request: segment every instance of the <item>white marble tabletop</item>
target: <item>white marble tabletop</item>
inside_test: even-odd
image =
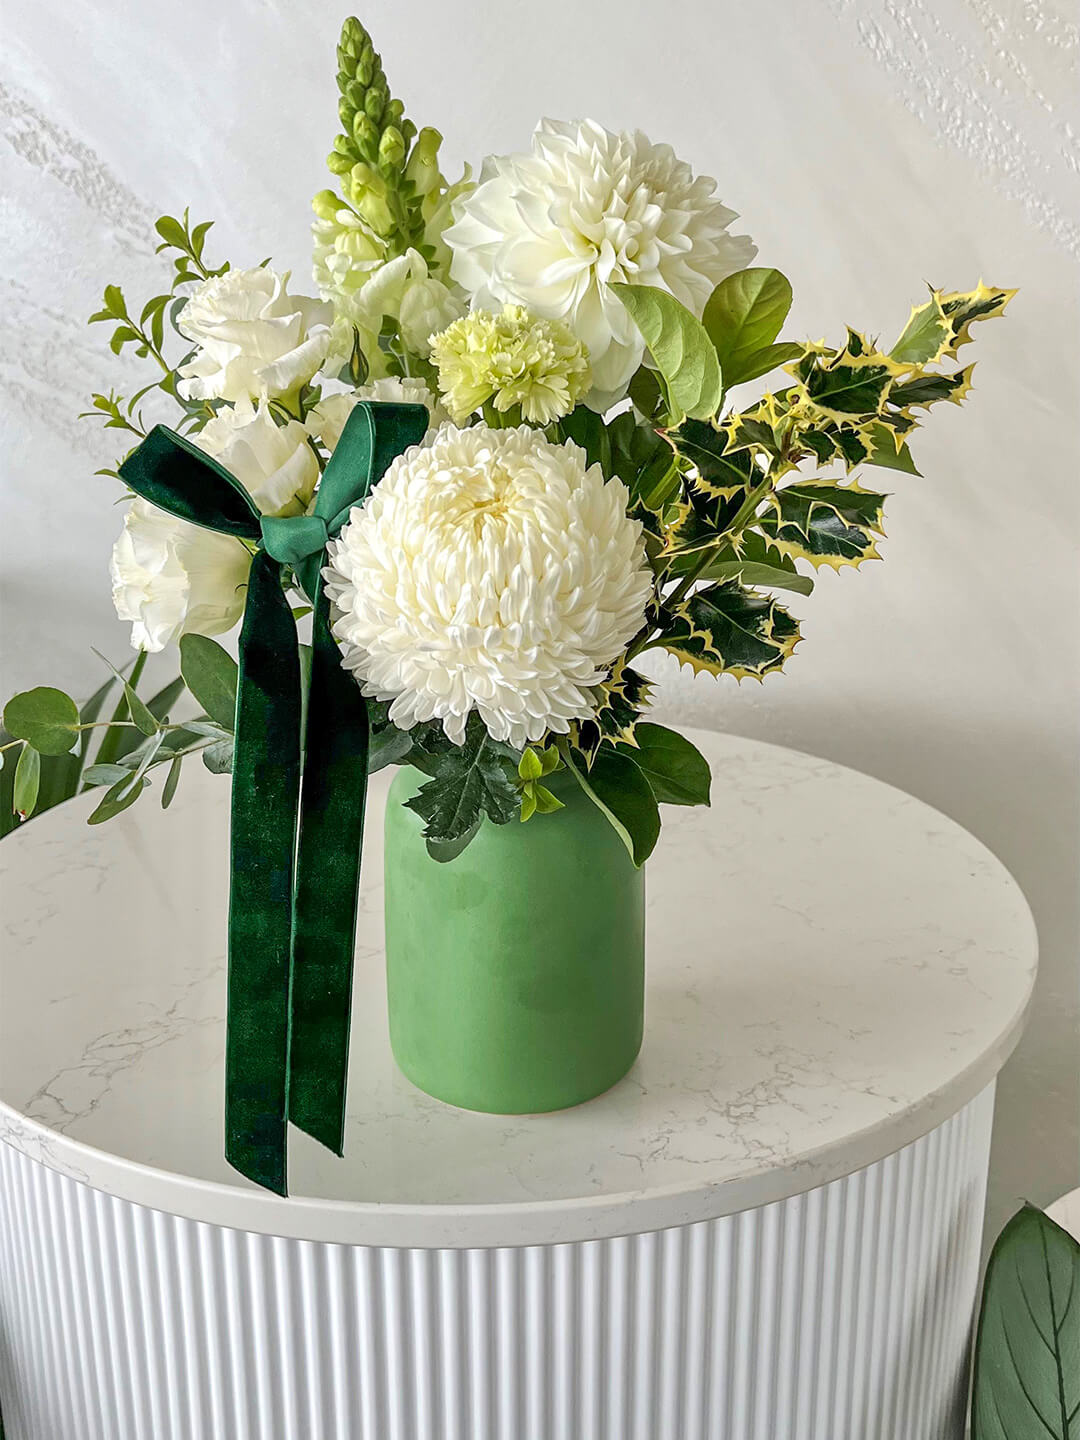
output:
[[[662,841],[648,869],[648,991],[645,1047],[630,1075],[607,1094],[572,1111],[533,1117],[493,1117],[458,1111],[420,1093],[394,1068],[388,1045],[382,955],[382,815],[388,776],[372,782],[360,922],[345,1159],[292,1131],[288,1201],[253,1188],[223,1161],[222,1122],[228,783],[191,765],[167,814],[152,796],[100,829],[84,825],[93,797],[82,797],[30,823],[0,846],[4,945],[0,968],[0,1138],[58,1170],[127,1199],[210,1222],[302,1238],[383,1245],[480,1246],[580,1240],[689,1223],[782,1199],[873,1162],[928,1132],[989,1084],[1015,1044],[1035,974],[1036,936],[1027,905],[1008,873],[979,842],[935,810],[884,784],[819,759],[743,739],[695,733],[715,772],[711,810],[667,810]]]

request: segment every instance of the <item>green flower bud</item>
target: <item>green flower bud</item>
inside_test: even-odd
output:
[[[364,112],[373,123],[378,124],[382,118],[386,103],[386,93],[372,86],[366,93],[364,103]]]
[[[442,177],[439,169],[438,154],[443,138],[439,131],[431,127],[426,127],[420,131],[412,150],[405,171],[405,178],[411,182],[417,195],[422,197],[428,194],[442,183]]]
[[[395,99],[390,99],[386,107],[383,119],[384,125],[392,125],[400,127],[404,114],[404,107],[402,101]]]
[[[397,226],[388,201],[388,189],[385,181],[368,164],[359,163],[352,168],[349,187],[351,200],[358,213],[378,235],[389,236]]]
[[[317,217],[326,221],[334,221],[343,207],[343,203],[340,197],[333,191],[327,189],[319,192],[313,197],[312,208]]]
[[[368,158],[374,158],[378,151],[379,139],[378,130],[367,115],[362,111],[358,111],[354,117],[352,127],[352,134],[360,153]]]
[[[327,158],[327,166],[332,174],[343,176],[349,174],[355,161],[336,150],[330,153]]]
[[[378,148],[378,158],[380,167],[384,173],[393,172],[400,169],[406,153],[405,141],[399,130],[393,125],[383,131]]]

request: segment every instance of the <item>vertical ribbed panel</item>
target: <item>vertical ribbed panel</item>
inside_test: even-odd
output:
[[[9,1440],[498,1440],[904,1440],[955,1440],[962,1432],[965,1363],[976,1285],[993,1100],[992,1086],[946,1124],[898,1154],[802,1196],[714,1221],[622,1238],[521,1249],[415,1250],[338,1246],[247,1234],[169,1216],[96,1192],[0,1144],[0,1389]]]

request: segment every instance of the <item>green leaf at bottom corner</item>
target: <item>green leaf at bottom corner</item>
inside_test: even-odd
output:
[[[1080,1432],[1080,1243],[1038,1209],[1026,1204],[1007,1224],[995,1243],[988,1264],[976,1339],[972,1401],[972,1440],[1076,1440]]]
[[[79,737],[79,713],[77,705],[67,694],[53,687],[42,686],[17,694],[10,699],[4,708],[3,719],[4,728],[14,737],[26,741],[39,754],[60,756],[71,751]]]
[[[572,763],[570,767],[577,782],[610,822],[638,868],[650,857],[659,837],[661,824],[657,801],[647,778],[630,756],[609,746],[601,746],[586,774],[584,762]]]
[[[237,664],[223,647],[211,638],[193,633],[182,636],[180,642],[181,674],[185,683],[210,718],[230,731],[234,730],[238,676]]]
[[[678,732],[652,722],[642,722],[635,728],[636,749],[631,757],[647,779],[657,802],[687,806],[706,805],[710,804],[711,771],[708,762],[692,742]]]

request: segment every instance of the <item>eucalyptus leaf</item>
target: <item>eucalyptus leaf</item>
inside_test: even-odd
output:
[[[121,813],[135,803],[149,781],[144,777],[136,778],[129,775],[108,790],[98,805],[88,818],[88,823],[94,825],[103,823]]]
[[[171,762],[162,793],[161,802],[162,809],[167,809],[171,803],[175,795],[179,780],[182,766],[182,755],[176,755]]]
[[[139,745],[138,735],[123,723],[129,716],[127,696],[128,690],[136,690],[147,660],[147,652],[141,649],[134,661],[128,681],[113,712],[110,728],[106,730],[95,757],[96,763],[110,763],[121,758]],[[110,669],[116,674],[115,668],[110,665]]]
[[[667,292],[656,287],[616,283],[610,287],[622,302],[639,330],[663,379],[673,421],[677,423],[685,417],[708,419],[716,414],[722,397],[723,382],[715,348],[701,322]]]
[[[792,301],[791,285],[780,271],[770,268],[753,267],[733,273],[718,284],[705,306],[701,321],[716,349],[726,388],[756,377],[800,353],[802,347],[795,345],[773,345],[787,317]]]
[[[108,763],[90,765],[84,773],[83,780],[89,786],[94,787],[103,785],[111,786],[122,780],[131,779],[133,772],[131,768],[117,763]]]
[[[201,752],[203,764],[212,774],[226,774],[232,772],[234,760],[234,741],[230,738],[207,747]]]
[[[158,722],[147,706],[138,695],[133,684],[129,683],[118,669],[100,652],[95,649],[94,653],[110,668],[123,685],[129,717],[141,733],[147,736],[153,736],[159,729]]]
[[[221,645],[208,637],[189,633],[180,639],[181,674],[186,684],[211,719],[224,727],[231,733],[234,729],[238,675],[237,664]]]
[[[638,869],[645,863],[655,846],[660,834],[660,818],[656,799],[648,780],[631,758],[623,751],[604,745],[597,752],[589,769],[571,759],[570,768],[579,785],[610,822]]]
[[[76,703],[65,693],[52,687],[38,687],[14,695],[4,708],[3,723],[6,730],[14,737],[25,741],[41,754],[58,756],[70,753],[79,737],[79,712]]]
[[[975,1345],[971,1440],[1076,1440],[1080,1433],[1080,1243],[1038,1209],[1026,1204],[1007,1224],[995,1244],[988,1263]]]
[[[26,819],[31,815],[37,803],[39,789],[41,765],[41,754],[29,744],[24,744],[16,764],[12,797],[14,809]]]
[[[636,748],[630,757],[648,780],[657,802],[693,806],[710,804],[711,771],[708,762],[688,739],[677,732],[651,722],[641,722],[635,729]]]

